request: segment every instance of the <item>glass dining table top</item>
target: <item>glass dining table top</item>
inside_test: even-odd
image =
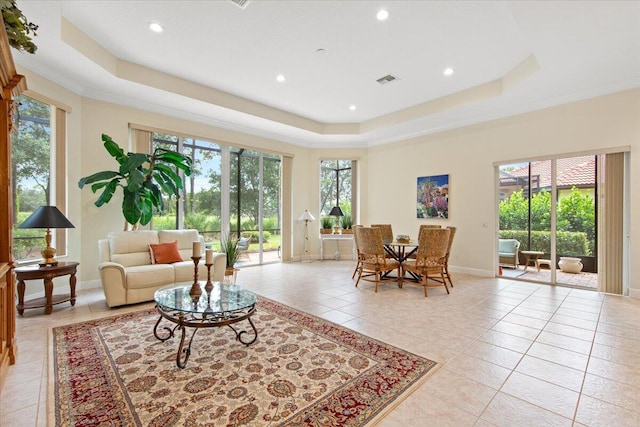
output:
[[[157,290],[154,295],[154,299],[157,305],[165,309],[181,311],[187,313],[198,313],[207,314],[231,312],[245,309],[254,305],[257,301],[257,295],[250,291],[239,286],[222,282],[212,282],[213,288],[208,293],[205,289],[206,281],[199,281],[202,294],[196,297],[192,297],[189,293],[193,283],[181,283],[174,285],[167,286]]]

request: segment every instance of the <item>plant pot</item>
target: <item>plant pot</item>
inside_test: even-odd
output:
[[[580,258],[566,257],[560,257],[560,260],[558,264],[561,270],[562,271],[568,273],[572,273],[576,274],[582,272],[583,265]]]
[[[323,234],[332,234],[333,230],[330,228],[326,228],[328,229],[322,228],[324,229],[320,229],[320,233]]]
[[[353,234],[353,229],[343,229],[342,232],[342,234]]]
[[[237,274],[239,270],[238,268],[232,267],[226,267],[225,269],[225,273],[223,282],[227,284],[230,284],[235,285],[236,283]]]

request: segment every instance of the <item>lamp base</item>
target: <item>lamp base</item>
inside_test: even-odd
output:
[[[51,261],[44,260],[38,264],[41,267],[49,267],[56,266],[58,265],[58,261],[55,260]]]

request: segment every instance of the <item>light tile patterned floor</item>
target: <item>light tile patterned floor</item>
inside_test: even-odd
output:
[[[640,300],[601,294],[591,291],[535,284],[507,279],[454,275],[455,286],[448,296],[443,288],[430,289],[428,299],[421,288],[407,284],[401,290],[394,283],[381,285],[376,295],[371,284],[361,283],[357,289],[351,279],[352,261],[326,261],[309,263],[276,264],[241,269],[238,282],[260,294],[348,327],[439,362],[438,371],[382,421],[381,426],[413,425],[418,426],[530,426],[535,425],[640,426],[640,338],[636,332],[640,327]],[[75,308],[65,304],[54,307],[53,315],[45,316],[38,310],[30,310],[16,320],[20,352],[18,362],[10,371],[0,398],[0,426],[45,426],[47,373],[46,356],[47,331],[50,327],[150,307],[151,303],[116,309],[107,309],[101,290],[81,291]]]

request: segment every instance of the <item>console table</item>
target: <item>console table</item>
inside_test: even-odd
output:
[[[333,259],[339,260],[339,245],[340,241],[348,240],[350,242],[352,249],[352,259],[354,260],[356,259],[354,242],[354,234],[320,234],[320,260],[325,260],[323,255],[324,251],[324,241],[336,241],[336,251]]]
[[[79,262],[59,262],[56,266],[32,267],[22,267],[14,269],[17,280],[18,302],[17,309],[19,314],[22,315],[25,309],[38,308],[45,307],[45,314],[51,314],[53,305],[69,301],[74,307],[76,299],[75,289],[76,283],[76,273]],[[43,280],[44,284],[45,298],[38,298],[24,302],[25,286],[25,280]],[[65,276],[70,275],[70,294],[53,295],[53,283],[52,278]]]

